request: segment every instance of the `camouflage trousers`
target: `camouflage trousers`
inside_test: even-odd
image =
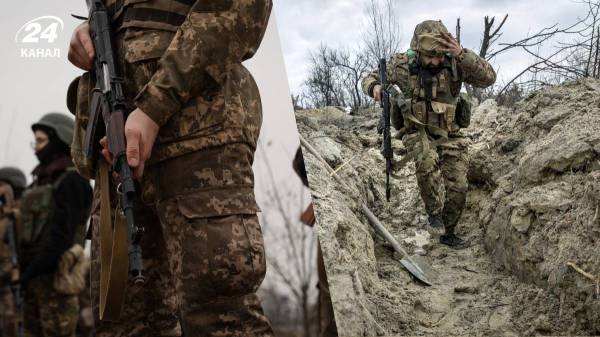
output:
[[[28,283],[24,293],[24,321],[25,335],[33,337],[44,337],[65,336],[74,337],[79,316],[79,304],[77,295],[66,295],[58,293],[54,288],[54,274],[47,274],[35,278]]]
[[[143,254],[146,282],[142,287],[129,285],[124,303],[124,308],[119,322],[96,321],[96,337],[112,336],[142,337],[169,336],[262,337],[273,336],[270,325],[263,312],[260,301],[255,293],[264,278],[266,267],[264,247],[261,229],[256,214],[235,214],[206,217],[201,209],[204,205],[185,202],[194,199],[194,191],[185,190],[185,194],[165,193],[159,186],[176,186],[166,181],[159,182],[155,179],[193,179],[194,166],[183,165],[177,175],[161,173],[161,163],[146,169],[141,187],[143,191],[157,191],[155,200],[149,200],[144,192],[146,203],[137,203],[135,212],[138,222],[145,225],[145,233],[141,243]],[[92,299],[95,320],[99,318],[99,276],[100,272],[98,210],[96,206],[92,220],[93,225],[92,256]],[[187,163],[201,162],[179,157],[170,161],[182,160]]]
[[[425,205],[425,209],[430,216],[440,216],[445,225],[445,233],[453,233],[464,208],[468,186],[467,176],[468,160],[467,154],[468,148],[468,141],[460,133],[449,136],[448,141],[435,146],[433,137],[429,136],[424,146],[420,132],[405,135],[402,140],[409,153],[414,151],[415,155],[414,159],[416,171],[416,175],[421,197]]]
[[[18,318],[15,306],[15,302],[13,293],[10,286],[5,286],[3,285],[0,289],[0,336],[5,337],[12,337],[17,336],[17,330]]]

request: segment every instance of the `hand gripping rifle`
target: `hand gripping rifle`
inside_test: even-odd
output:
[[[392,172],[392,164],[393,154],[391,142],[390,103],[390,94],[388,90],[388,86],[386,72],[386,61],[383,57],[379,62],[379,74],[381,85],[381,106],[383,109],[382,117],[383,123],[381,123],[383,126],[382,132],[383,138],[382,154],[386,161],[386,200],[389,201],[391,192],[390,180],[390,176]]]
[[[127,162],[124,130],[126,105],[123,88],[123,79],[118,72],[116,65],[111,33],[110,21],[107,9],[101,0],[87,0],[89,11],[89,18],[90,32],[95,50],[95,64],[96,86],[93,90],[89,120],[86,131],[84,150],[88,158],[93,159],[101,158],[99,142],[103,135],[107,137],[109,150],[113,157],[113,171],[118,173],[119,181],[116,192],[120,195],[120,209],[124,214],[127,226],[129,273],[135,283],[144,283],[143,271],[142,254],[140,243],[144,228],[136,223],[133,210],[135,194],[135,189],[132,171]]]

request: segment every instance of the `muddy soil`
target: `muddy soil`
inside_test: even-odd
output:
[[[351,116],[336,108],[298,111],[296,115],[300,132],[338,173],[346,183],[343,187],[334,181],[316,158],[303,150],[319,224],[319,232],[340,336],[429,335],[484,335],[488,336],[553,335],[600,335],[600,300],[596,283],[585,276],[600,276],[600,224],[598,212],[600,195],[600,81],[581,81],[535,92],[511,109],[496,106],[492,100],[477,106],[472,124],[465,132],[471,138],[469,179],[470,185],[466,208],[457,229],[458,234],[471,242],[470,248],[458,251],[439,244],[436,237],[425,230],[427,218],[418,192],[412,163],[397,169],[392,180],[392,199],[385,202],[385,183],[384,161],[379,152],[381,138],[375,133],[379,109],[368,109]],[[372,230],[359,208],[363,201],[369,206],[389,230],[410,252],[422,253],[439,275],[434,285],[428,288],[412,279],[398,262],[399,257],[387,243]],[[398,160],[405,152],[401,140],[394,140],[393,146]]]

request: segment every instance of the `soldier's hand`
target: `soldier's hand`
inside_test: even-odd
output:
[[[442,41],[446,48],[439,50],[442,52],[450,53],[452,55],[456,57],[460,56],[463,52],[463,48],[462,47],[454,37],[449,33],[447,33],[441,32],[444,41]]]
[[[149,159],[156,138],[159,130],[159,125],[157,124],[140,109],[136,108],[128,117],[125,124],[125,134],[127,146],[126,152],[128,163],[134,170],[134,178],[140,178],[143,174],[145,161]]]
[[[87,71],[93,69],[93,61],[95,54],[93,43],[90,34],[89,26],[88,22],[84,22],[75,29],[71,38],[68,53],[68,60],[74,65],[79,68]]]
[[[113,157],[112,156],[108,148],[108,141],[106,136],[105,136],[100,140],[100,144],[102,147],[101,153],[105,159],[108,163],[112,164]]]
[[[378,102],[381,101],[381,85],[375,85],[373,88],[373,96],[374,100]]]

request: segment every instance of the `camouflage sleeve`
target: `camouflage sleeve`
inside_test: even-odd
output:
[[[362,83],[362,89],[365,95],[368,95],[369,97],[373,97],[373,89],[375,85],[380,84],[380,80],[379,75],[377,71],[373,71],[371,72],[370,72],[363,78]]]
[[[220,0],[210,1],[198,0],[178,30],[167,49],[160,59],[156,72],[135,98],[135,105],[161,126],[191,98],[199,95],[208,86],[223,83],[227,75],[227,69],[232,64],[240,63],[254,55],[259,46],[265,31],[272,6],[272,0]]]
[[[404,90],[408,80],[408,59],[405,53],[396,53],[386,62],[387,78],[389,83],[398,84]],[[365,76],[362,81],[362,88],[364,93],[372,98],[374,93],[372,93],[374,86],[380,84],[380,79],[378,71],[374,70]]]
[[[460,73],[462,81],[472,85],[475,87],[484,88],[494,84],[496,77],[495,69],[484,59],[470,50],[465,48],[462,54],[457,59],[457,66]]]

